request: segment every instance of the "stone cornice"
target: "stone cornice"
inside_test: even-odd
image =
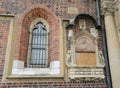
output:
[[[115,3],[111,0],[101,0],[101,9],[102,15],[106,16],[109,15],[113,14],[115,10],[116,11],[117,10],[115,6]]]

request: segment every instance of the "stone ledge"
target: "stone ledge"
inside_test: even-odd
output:
[[[0,16],[5,17],[15,17],[15,14],[0,14]]]
[[[88,79],[92,80],[93,79],[95,80],[98,79],[96,80],[100,79],[104,79],[105,78],[104,74],[104,70],[103,67],[69,67],[68,70],[68,77],[71,79],[77,79],[82,80],[83,79],[88,80]]]
[[[59,75],[60,73],[60,62],[58,61],[54,61],[50,62],[50,67],[48,68],[24,68],[24,61],[14,60],[13,62],[12,73],[10,74],[15,75],[24,75],[22,76],[27,75],[31,75],[31,76],[35,75],[33,76],[38,75],[54,75],[52,74],[56,75]]]
[[[21,79],[24,78],[31,78],[29,79],[34,78],[39,78],[37,79],[42,78],[64,78],[64,76],[62,75],[33,75],[35,76],[27,75],[11,75],[7,77],[8,79],[21,78]]]

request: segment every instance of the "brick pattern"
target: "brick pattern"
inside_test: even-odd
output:
[[[27,53],[26,55],[27,48],[26,48],[28,40],[28,31],[31,21],[38,17],[42,17],[47,20],[50,26],[51,26],[50,31],[50,44],[51,44],[50,48],[50,52],[52,60],[58,59],[59,57],[59,48],[58,49],[59,41],[59,24],[58,19],[61,18],[69,19],[77,15],[78,14],[68,14],[68,7],[74,7],[78,9],[79,14],[89,14],[94,17],[96,18],[96,16],[95,1],[93,0],[0,0],[0,14],[15,14],[17,19],[19,19],[18,25],[19,25],[16,30],[16,39],[15,44],[16,42],[15,54],[14,58],[17,59],[23,60],[23,62],[26,58]],[[59,82],[55,81],[56,82],[21,82],[15,83],[17,82],[8,83],[0,83],[0,88],[107,88],[106,82],[104,80],[102,81],[85,81],[71,82],[67,82],[63,81]],[[3,73],[4,64],[6,51],[7,45],[8,36],[9,30],[9,26],[10,22],[8,21],[0,20],[0,82],[1,82]],[[99,39],[99,48],[102,49],[101,43],[102,45],[101,39]],[[88,30],[90,26],[91,27],[92,24],[88,21]],[[99,32],[99,37],[101,37],[101,32]],[[30,16],[30,18],[31,19],[27,20],[29,17]],[[38,10],[37,8],[42,8]],[[31,13],[32,15],[31,17],[30,15]],[[54,52],[57,51],[58,51],[58,52]]]
[[[1,79],[3,75],[3,71],[5,59],[6,50],[7,46],[8,39],[9,29],[10,21],[4,20],[0,20],[0,81],[1,83]]]
[[[16,14],[21,13],[26,9],[30,8],[33,5],[37,5],[39,4],[45,7],[49,8],[49,10],[50,10],[55,14],[58,16],[62,17],[63,18],[70,18],[76,15],[77,14],[71,15],[73,14],[68,14],[67,11],[68,7],[74,7],[78,8],[78,10],[80,14],[83,13],[88,13],[94,17],[96,17],[95,12],[95,4],[94,0],[88,0],[90,1],[84,0],[1,0],[0,3],[1,1],[1,5],[0,7],[2,8],[1,13],[9,13]]]
[[[80,81],[76,82],[72,81],[64,82],[32,82],[18,83],[1,83],[1,84],[0,88],[107,88],[107,87],[104,80],[100,81]]]

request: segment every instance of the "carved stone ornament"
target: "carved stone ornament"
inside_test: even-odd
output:
[[[73,30],[68,30],[68,38],[69,40],[73,40],[74,39],[73,34]]]
[[[94,28],[90,28],[90,32],[94,37],[98,38],[98,31]]]
[[[104,73],[104,71],[102,67],[76,67],[72,68],[69,68],[68,71],[69,74],[68,75],[70,80],[88,80],[86,81],[93,80],[100,80],[105,78]]]
[[[98,40],[98,32],[95,28],[91,28],[90,31],[90,33],[84,29],[86,29],[86,24],[84,19],[80,19],[79,24],[79,29],[80,31],[75,34],[77,35],[74,35],[73,31],[71,28],[68,32],[68,38],[70,42],[70,50],[67,51],[66,60],[67,70],[68,74],[68,78],[71,80],[77,80],[75,81],[80,80],[100,80],[105,78],[104,73],[104,57],[101,50],[100,52],[98,49],[97,38]],[[81,55],[80,51],[85,52],[94,52],[94,53],[99,56],[94,57],[99,60],[100,66],[97,65],[93,67],[91,65],[90,67],[86,66],[78,66],[76,60],[77,62],[76,57],[76,52],[80,54],[78,55]]]
[[[72,65],[73,64],[72,60],[73,62],[72,57],[71,50],[68,50],[67,55],[66,65],[68,66],[68,67]]]
[[[107,15],[111,14],[118,9],[115,7],[115,2],[114,4],[113,0],[101,0],[101,7],[102,15]]]
[[[86,23],[85,19],[81,19],[79,22],[79,26],[80,30],[85,30],[86,28]]]
[[[95,49],[93,41],[89,38],[85,36],[80,36],[76,41],[75,47],[76,51],[95,51]]]
[[[105,65],[104,56],[102,52],[103,51],[99,51],[99,61],[100,65],[104,67]]]

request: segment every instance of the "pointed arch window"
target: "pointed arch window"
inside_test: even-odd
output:
[[[44,24],[42,22],[38,22],[35,26],[30,33],[30,37],[29,42],[30,43],[29,46],[29,51],[28,49],[29,53],[28,60],[28,65],[27,63],[28,67],[34,67],[32,68],[36,67],[43,68],[47,68],[48,66],[48,61],[49,63],[48,58],[48,44],[49,46],[48,41],[48,36],[49,34],[46,29]]]

